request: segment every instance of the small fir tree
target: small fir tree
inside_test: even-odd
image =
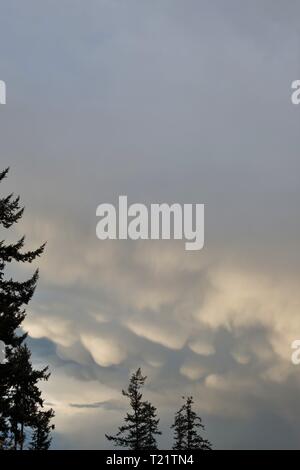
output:
[[[140,450],[152,448],[156,447],[155,435],[159,433],[157,428],[158,424],[158,420],[156,418],[156,410],[149,402],[144,402],[141,390],[145,382],[146,377],[142,375],[140,367],[132,376],[127,390],[121,392],[125,397],[129,398],[130,406],[132,411],[126,414],[125,419],[125,424],[119,427],[119,430],[115,436],[106,435],[106,438],[111,441],[118,447],[125,447],[131,450]]]
[[[159,419],[157,417],[157,410],[150,402],[145,402],[144,406],[145,424],[145,431],[144,448],[148,450],[157,450],[157,445],[156,436],[161,434],[158,428],[159,423]]]
[[[193,409],[193,403],[194,405],[193,397],[188,397],[183,405],[175,415],[175,419],[172,427],[174,430],[174,440],[173,449],[180,450],[211,450],[211,443],[200,435],[200,431],[205,429],[201,418]]]

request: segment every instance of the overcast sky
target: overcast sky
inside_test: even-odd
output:
[[[170,424],[183,394],[192,394],[207,429],[206,434],[216,448],[299,448],[300,430],[300,368],[291,364],[291,341],[300,338],[299,243],[300,224],[299,145],[300,108],[291,104],[291,82],[300,78],[300,3],[296,0],[254,0],[250,1],[230,0],[50,0],[0,0],[0,79],[7,82],[7,105],[0,107],[1,167],[11,166],[10,176],[1,187],[1,192],[20,193],[27,210],[14,236],[25,233],[30,247],[48,240],[46,252],[39,262],[40,281],[25,324],[36,365],[50,364],[52,375],[44,389],[47,399],[56,410],[54,448],[108,448],[103,432],[114,432],[128,405],[120,393],[132,371],[141,366],[149,381],[144,394],[158,407],[164,432],[160,446],[170,448]],[[204,251],[186,253],[183,242],[100,242],[96,237],[96,207],[103,202],[115,202],[122,193],[132,202],[155,203],[161,202],[206,203],[206,235]],[[30,275],[31,269],[19,273],[20,277]]]

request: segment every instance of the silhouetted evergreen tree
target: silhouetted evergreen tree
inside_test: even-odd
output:
[[[144,405],[145,427],[145,435],[143,448],[149,450],[156,450],[157,448],[156,435],[160,435],[162,433],[158,429],[159,420],[157,417],[157,410],[150,402],[145,402]]]
[[[49,376],[46,368],[38,372],[32,368],[29,349],[24,342],[27,334],[20,334],[19,329],[26,315],[24,308],[30,301],[34,293],[38,278],[37,270],[29,280],[22,282],[17,282],[10,278],[6,279],[4,273],[6,266],[12,262],[31,263],[44,252],[44,245],[34,251],[23,251],[25,238],[24,237],[15,243],[6,244],[4,240],[0,241],[0,340],[5,343],[6,361],[0,365],[0,448],[6,448],[23,449],[26,438],[26,430],[36,425],[36,420],[39,413],[43,413],[43,401],[37,384],[39,380],[48,380]],[[0,200],[0,227],[8,229],[18,222],[22,216],[23,210],[19,204],[19,197],[14,198],[12,194]],[[7,175],[8,169],[0,173],[0,183]]]
[[[201,417],[196,414],[193,410],[193,397],[187,397],[186,401],[180,409],[175,415],[174,424],[170,427],[174,429],[174,442],[173,449],[178,450],[211,450],[211,443],[202,437],[199,430],[204,430]]]
[[[118,433],[114,436],[105,435],[109,441],[113,441],[117,447],[125,447],[132,450],[139,450],[152,448],[156,448],[155,435],[160,433],[157,428],[159,420],[156,419],[156,409],[150,403],[142,401],[142,394],[141,389],[145,382],[146,377],[142,375],[140,367],[132,376],[127,390],[122,392],[123,395],[129,398],[132,412],[127,414],[125,418],[125,424],[119,428]]]
[[[182,450],[186,448],[186,444],[185,440],[186,434],[186,429],[185,418],[183,412],[183,406],[175,415],[174,424],[170,427],[175,430],[174,431],[174,440],[173,449],[178,450]]]
[[[42,412],[38,413],[35,419],[35,423],[33,426],[33,434],[31,439],[30,448],[32,450],[48,450],[50,446],[51,442],[51,432],[54,428],[54,424],[51,424],[51,420],[54,416],[54,413],[52,409]]]

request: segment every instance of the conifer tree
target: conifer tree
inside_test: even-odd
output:
[[[36,417],[35,423],[33,426],[33,432],[30,445],[30,450],[48,450],[50,446],[51,442],[51,432],[54,428],[54,424],[51,424],[51,420],[54,416],[54,413],[52,409],[47,409],[49,410],[43,412],[39,412]]]
[[[211,443],[200,435],[200,431],[205,429],[202,423],[201,417],[194,412],[193,407],[194,402],[192,396],[188,397],[183,405],[175,415],[174,424],[170,427],[174,429],[174,442],[173,449],[180,450],[211,450]]]
[[[14,243],[6,244],[4,240],[0,241],[0,338],[5,344],[6,361],[0,364],[0,448],[5,449],[10,448],[24,450],[26,439],[26,431],[35,426],[40,413],[46,413],[43,408],[44,404],[37,383],[41,380],[48,380],[49,374],[46,368],[39,371],[33,369],[30,357],[30,352],[25,342],[27,334],[19,331],[26,314],[25,309],[34,294],[38,278],[38,270],[33,274],[31,278],[23,282],[18,282],[10,278],[5,278],[5,269],[10,262],[30,263],[43,253],[45,244],[33,251],[24,251],[25,237]],[[13,194],[0,199],[0,229],[8,229],[17,223],[23,215],[23,210],[19,203],[19,197],[14,198]],[[0,173],[0,183],[7,175],[8,169]]]
[[[142,395],[141,389],[145,382],[146,377],[142,375],[140,367],[132,376],[127,390],[121,393],[129,399],[132,412],[128,413],[125,418],[125,424],[119,427],[119,430],[115,436],[106,435],[106,437],[109,441],[113,441],[117,447],[125,447],[131,450],[140,450],[152,448],[156,448],[155,435],[160,433],[157,428],[159,420],[156,419],[156,409],[149,403],[142,400],[143,396]]]
[[[175,415],[174,423],[171,427],[171,429],[174,429],[174,440],[173,449],[176,450],[181,450],[185,449],[186,444],[185,439],[186,435],[185,426],[185,420],[183,412],[183,408],[181,408]]]
[[[145,426],[145,430],[144,449],[151,450],[157,450],[156,435],[160,435],[162,433],[158,429],[159,420],[157,417],[157,411],[155,407],[149,402],[145,402],[144,404]]]

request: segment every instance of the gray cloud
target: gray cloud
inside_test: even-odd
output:
[[[32,246],[48,239],[46,255],[40,260],[41,280],[24,327],[29,330],[36,363],[51,363],[52,379],[45,387],[48,402],[54,403],[57,411],[56,447],[104,448],[104,432],[113,430],[126,406],[120,395],[131,371],[141,365],[150,378],[146,393],[160,409],[164,430],[169,425],[182,393],[194,393],[207,425],[210,439],[219,447],[275,447],[279,445],[270,429],[286,429],[282,447],[296,446],[299,439],[297,404],[299,389],[298,369],[290,364],[290,343],[299,333],[299,160],[298,156],[299,110],[290,103],[290,83],[299,76],[299,2],[253,1],[243,6],[238,2],[169,0],[164,2],[91,0],[87,6],[76,0],[44,1],[30,0],[23,4],[12,0],[1,3],[0,38],[1,78],[8,84],[8,104],[0,115],[2,164],[13,166],[10,177],[0,189],[21,193],[27,209],[17,234],[26,233]],[[204,202],[206,206],[206,248],[199,254],[186,253],[182,243],[100,243],[95,236],[95,209],[100,202],[116,202],[119,194],[126,194],[132,202]]]

